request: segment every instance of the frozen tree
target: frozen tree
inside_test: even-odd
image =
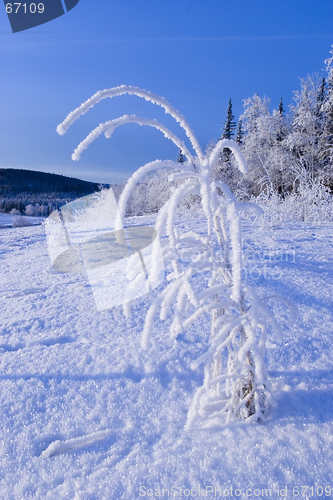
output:
[[[236,133],[236,137],[235,140],[238,145],[244,144],[243,143],[244,132],[243,129],[243,123],[241,119],[238,120],[238,121]]]
[[[316,112],[317,116],[321,121],[323,120],[324,112],[323,106],[326,100],[326,94],[327,96],[326,87],[326,83],[325,78],[322,78],[318,90],[316,102]]]
[[[170,173],[179,171],[179,169],[161,168],[161,169],[148,173],[135,187],[132,192],[130,197],[127,202],[126,215],[140,215],[153,213],[157,213],[159,210],[170,197],[173,189],[181,182],[179,181],[169,181]]]
[[[226,115],[226,119],[224,123],[223,131],[222,135],[222,139],[232,139],[236,126],[236,122],[234,121],[234,117],[232,109],[232,102],[230,98],[229,100]]]
[[[179,149],[179,152],[177,158],[177,162],[181,163],[181,164],[185,163],[186,159],[186,158],[183,153],[181,149]]]
[[[283,108],[282,101],[280,101],[279,108],[271,114],[269,109],[270,101],[267,97],[261,98],[256,94],[251,98],[244,100],[244,112],[241,117],[243,124],[245,135],[242,150],[250,169],[250,174],[247,176],[250,183],[250,190],[252,195],[259,195],[263,189],[278,193],[283,194],[292,186],[292,179],[290,179],[290,173],[291,155],[288,151],[283,139],[287,134],[287,126],[283,112]]]
[[[272,227],[277,227],[289,220],[308,221],[319,223],[333,221],[333,199],[328,187],[318,178],[313,178],[310,172],[305,167],[300,164],[295,164],[293,172],[295,177],[294,184],[294,190],[283,198],[276,193],[270,194],[265,189],[254,201],[261,206],[263,210],[263,214],[260,219],[264,224],[264,226],[267,230],[267,224]]]
[[[232,174],[233,166],[230,160],[232,152],[229,148],[223,148],[220,154],[218,165],[216,171],[216,178],[228,183],[229,186],[232,182]],[[234,117],[232,107],[232,102],[230,98],[229,100],[225,120],[223,123],[222,135],[220,140],[227,139],[229,140],[233,138],[236,126],[236,122],[234,121]]]
[[[25,213],[28,216],[33,216],[37,215],[38,208],[31,204],[30,204],[26,206]]]
[[[292,184],[294,179],[292,170],[293,160],[292,156],[286,144],[286,140],[289,133],[288,122],[285,116],[282,99],[282,97],[277,110],[274,109],[271,116],[271,125],[273,132],[271,147],[268,153],[268,159],[271,182],[273,190],[279,195],[283,197],[292,190]]]
[[[324,90],[323,82],[318,75],[314,75],[301,80],[301,87],[300,91],[296,91],[294,97],[295,104],[291,106],[292,117],[291,132],[287,138],[286,143],[293,154],[296,161],[302,163],[309,171],[313,178],[321,174],[323,166],[322,157],[322,153],[325,148],[324,126],[321,112],[324,98],[323,94]]]
[[[286,136],[288,132],[285,119],[285,112],[282,99],[281,97],[276,115],[276,117],[278,122],[277,125],[277,138],[276,136],[277,141],[281,142]]]
[[[295,181],[298,184],[295,190],[297,197],[297,213],[295,218],[297,218],[303,221],[314,221],[319,222],[328,221],[332,221],[333,211],[333,207],[332,196],[321,178],[313,178],[308,169],[301,165],[300,164],[295,172],[297,175]]]
[[[321,108],[324,114],[324,134],[325,146],[324,150],[325,172],[327,179],[332,190],[333,186],[333,167],[332,169],[333,161],[333,44],[331,52],[330,50],[331,57],[325,61],[326,65],[327,77],[327,93],[324,99],[323,104]]]
[[[258,182],[267,172],[267,158],[270,148],[270,138],[268,133],[270,129],[269,125],[270,117],[269,107],[270,101],[265,97],[262,99],[256,94],[251,98],[244,100],[244,112],[240,118],[242,122],[245,135],[244,140],[244,144],[242,150],[250,169],[250,173],[247,176],[252,194],[258,195],[262,189],[262,185]]]
[[[222,150],[227,147],[233,152],[240,172],[247,173],[247,167],[236,143],[228,139],[221,139],[207,154],[203,153],[194,134],[182,115],[163,98],[136,87],[121,86],[99,92],[71,113],[57,129],[60,134],[65,133],[72,123],[102,99],[128,94],[136,95],[160,106],[177,121],[184,130],[192,146],[194,153],[172,132],[155,120],[128,115],[101,124],[88,135],[75,150],[72,158],[78,160],[83,150],[103,132],[109,138],[117,126],[129,123],[135,123],[156,127],[188,157],[185,163],[156,160],[138,169],[127,182],[119,200],[118,227],[122,227],[128,201],[136,185],[149,173],[162,168],[179,170],[172,173],[168,180],[179,182],[161,208],[156,218],[155,229],[160,236],[165,231],[164,259],[169,270],[165,287],[152,301],[146,315],[142,338],[142,348],[149,348],[154,319],[159,314],[161,322],[171,315],[172,323],[169,329],[169,340],[172,344],[178,335],[207,313],[210,317],[209,345],[207,351],[191,364],[194,370],[204,363],[204,384],[196,392],[188,414],[187,429],[194,425],[209,426],[239,418],[249,422],[264,419],[272,401],[271,393],[264,362],[267,329],[269,324],[280,338],[280,330],[264,301],[258,299],[253,289],[243,284],[241,275],[242,263],[241,236],[239,215],[243,208],[226,184],[219,180],[211,178],[211,171],[215,168]],[[179,204],[191,195],[197,195],[200,200],[206,228],[204,234],[194,230],[178,229],[176,217]],[[130,305],[126,305],[123,310],[126,315],[130,315]],[[151,265],[154,269],[154,254]]]

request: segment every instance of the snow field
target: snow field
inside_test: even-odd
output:
[[[273,498],[281,498],[277,491],[287,487],[287,498],[293,498],[293,487],[305,485],[317,489],[329,487],[333,488],[332,465],[333,457],[332,434],[333,404],[332,332],[333,270],[332,225],[289,224],[274,230],[256,230],[246,221],[243,246],[258,252],[246,262],[247,270],[254,266],[262,270],[264,265],[276,273],[247,273],[248,278],[260,296],[281,295],[296,303],[300,314],[294,327],[287,327],[289,309],[278,301],[268,300],[283,326],[284,338],[281,346],[271,334],[267,354],[268,371],[277,405],[264,425],[236,423],[205,430],[184,431],[187,412],[195,392],[203,380],[203,368],[192,371],[189,364],[207,350],[210,325],[209,317],[204,317],[179,336],[171,348],[166,345],[170,320],[154,322],[151,346],[146,352],[140,346],[144,317],[150,298],[135,301],[131,318],[124,318],[121,308],[97,312],[86,275],[56,274],[50,266],[43,226],[6,229],[0,231],[1,274],[0,377],[0,427],[1,499],[138,499],[151,488],[155,498],[163,489],[184,494],[185,488],[190,491],[189,498],[197,498],[199,487],[214,499],[209,487],[220,487],[222,492],[240,490],[239,498],[250,498],[246,490],[270,488]],[[177,224],[197,231],[205,225],[198,219],[181,216]],[[153,224],[151,217],[131,218],[130,224]],[[293,255],[295,259],[264,259],[269,255]]]
[[[0,228],[9,227],[15,227],[28,226],[37,225],[42,223],[44,219],[44,217],[36,217],[20,216],[2,213],[0,213]]]

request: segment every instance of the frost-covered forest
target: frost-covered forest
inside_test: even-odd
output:
[[[212,141],[205,147],[208,154],[220,139],[234,139],[240,148],[249,168],[249,172],[244,176],[240,174],[235,165],[235,159],[228,148],[224,149],[212,174],[213,178],[221,180],[229,185],[239,201],[252,200],[261,205],[267,218],[271,221],[277,223],[283,219],[329,221],[333,219],[332,197],[333,181],[333,49],[330,56],[325,62],[326,74],[324,78],[316,74],[300,79],[300,89],[294,92],[294,99],[292,104],[288,106],[281,99],[276,109],[270,110],[271,103],[268,97],[256,95],[243,100],[244,110],[237,122],[234,117],[231,98],[228,104],[220,138]],[[43,177],[38,184],[34,178],[32,184],[22,183],[14,189],[8,190],[0,178],[0,211],[5,212],[16,211],[28,215],[38,215],[47,216],[56,208],[78,197],[98,189],[98,185],[56,175],[49,183],[43,178],[50,174],[35,173]],[[171,191],[178,183],[169,181],[169,172],[162,169],[157,173],[150,173],[137,186],[128,202],[127,215],[141,215],[157,212],[169,197]],[[192,196],[182,204],[187,207],[200,201],[198,197]],[[180,164],[186,161],[185,152],[180,149],[177,160]],[[118,199],[123,187],[119,185],[112,187]],[[43,190],[43,182],[47,184],[47,189]]]
[[[288,108],[281,99],[276,109],[270,110],[270,99],[256,94],[244,100],[244,110],[237,123],[233,114],[231,99],[228,105],[220,139],[234,139],[239,145],[250,171],[244,176],[237,170],[234,157],[228,148],[224,149],[212,176],[227,183],[232,189],[239,200],[253,200],[259,203],[270,220],[277,222],[285,218],[299,220],[332,220],[333,216],[332,200],[333,180],[333,49],[330,57],[326,61],[326,76],[310,75],[300,80],[300,89],[294,92],[294,101]],[[139,185],[129,204],[129,213],[133,215],[155,211],[164,203],[175,184],[169,184],[167,172],[162,172],[150,176]],[[177,158],[180,163],[185,162],[185,156],[181,150]],[[207,146],[207,152],[212,151],[216,144],[216,139]],[[193,198],[188,203],[197,201]]]

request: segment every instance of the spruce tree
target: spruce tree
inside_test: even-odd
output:
[[[234,132],[236,128],[236,123],[234,120],[234,116],[232,110],[232,102],[230,97],[229,101],[226,115],[226,119],[223,123],[224,126],[222,135],[221,139],[232,139]]]
[[[230,97],[228,104],[225,121],[223,123],[223,128],[222,135],[220,139],[232,139],[236,126],[236,122],[234,121],[234,117],[232,109],[232,102]],[[220,173],[219,177],[228,183],[230,174],[229,171],[232,168],[230,164],[231,150],[228,148],[224,148],[220,155]]]
[[[281,96],[278,108],[278,110],[281,116],[284,116],[285,111],[283,105],[282,97]]]
[[[318,116],[321,116],[322,114],[322,108],[324,101],[325,103],[326,95],[326,83],[325,78],[322,78],[322,80],[318,90],[317,97],[317,110]]]
[[[243,144],[244,130],[243,132],[242,121],[243,120],[239,119],[236,132],[236,137],[235,139],[236,143],[240,145]]]
[[[279,125],[277,133],[276,139],[278,143],[282,141],[286,136],[285,117],[285,111],[284,109],[282,97],[281,96],[278,108],[279,118]]]
[[[181,164],[185,163],[186,159],[185,154],[184,156],[181,149],[179,149],[179,152],[177,158],[177,162],[181,163]]]

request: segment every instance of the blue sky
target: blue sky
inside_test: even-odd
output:
[[[119,128],[109,141],[102,136],[84,152],[79,162],[72,162],[71,154],[79,142],[99,123],[127,113],[158,118],[183,138],[180,128],[158,108],[135,97],[120,97],[102,102],[73,125],[64,137],[56,134],[56,126],[75,108],[97,91],[123,84],[139,86],[163,96],[186,117],[202,146],[219,137],[229,97],[232,101],[236,118],[242,113],[244,99],[256,93],[270,97],[272,110],[282,97],[286,108],[291,104],[294,90],[299,89],[299,78],[315,72],[324,75],[324,62],[333,43],[333,1],[294,0],[290,1],[254,0],[165,0],[80,0],[79,4],[67,14],[47,24],[16,34],[11,33],[4,7],[0,7],[0,168],[23,168],[63,174],[97,182],[121,182],[140,166],[155,159],[176,159],[177,149],[157,131],[132,124]]]

